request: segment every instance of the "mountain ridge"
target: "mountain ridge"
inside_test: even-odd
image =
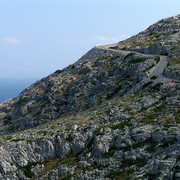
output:
[[[0,150],[0,179],[96,179],[180,179],[180,131],[179,127],[180,113],[179,39],[180,33],[177,29],[180,25],[180,14],[157,22],[145,31],[122,42],[115,44],[99,46],[93,48],[73,64],[38,81],[21,93],[18,97],[6,101],[0,105]],[[161,34],[154,33],[154,28]]]

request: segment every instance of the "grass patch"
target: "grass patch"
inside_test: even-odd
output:
[[[7,140],[11,140],[12,138],[13,137],[9,135],[7,136],[1,136],[2,139]]]
[[[45,160],[44,165],[44,167],[39,174],[39,177],[46,173],[48,171],[50,171],[56,167],[61,165],[64,164],[75,166],[78,161],[77,160],[74,156],[75,155],[69,155],[68,157],[55,159],[47,160]]]
[[[168,66],[173,65],[180,64],[180,57],[177,57],[170,59]]]

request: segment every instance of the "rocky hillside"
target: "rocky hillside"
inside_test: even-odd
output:
[[[180,15],[174,17],[163,19],[137,35],[117,44],[94,47],[75,63],[44,78],[23,91],[18,97],[3,102],[0,106],[0,179],[8,180],[29,179],[48,179],[52,180],[63,179],[180,179],[180,131],[179,127],[180,119],[180,50],[179,42],[180,36]]]
[[[179,78],[180,74],[180,39],[179,41],[180,33],[180,15],[179,15],[169,18],[163,19],[154,24],[144,31],[124,41],[122,41],[117,44],[112,45],[108,46],[109,48],[116,49],[132,50],[140,52],[147,54],[156,54],[167,55],[171,60],[164,72],[167,76],[174,78]]]

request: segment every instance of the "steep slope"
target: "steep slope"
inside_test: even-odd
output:
[[[131,54],[131,52],[123,51],[105,50],[96,46],[84,56],[80,60],[61,71],[58,71],[43,79],[37,82],[22,92],[17,98],[4,102],[1,106],[3,120],[1,122],[1,127],[0,127],[2,134],[34,127],[53,120],[68,112],[85,110],[91,107],[93,107],[105,101],[115,94],[123,95],[128,90],[141,80],[145,76],[147,71],[155,66],[160,59],[158,56],[146,55],[138,53]]]
[[[179,127],[180,119],[180,102],[179,57],[179,39],[180,15],[162,20],[137,35],[118,44],[99,46],[92,49],[75,63],[44,78],[23,91],[18,97],[6,101],[0,105],[0,128],[1,132],[0,143],[0,179],[114,179],[180,179],[180,131]]]

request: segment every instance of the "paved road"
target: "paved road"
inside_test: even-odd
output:
[[[156,75],[154,76],[158,76],[162,75],[163,72],[168,63],[168,57],[166,56],[159,55],[160,59],[159,63],[155,66],[149,71],[151,76]],[[110,49],[108,48],[112,46],[113,45],[114,47],[114,44],[112,44],[108,45],[96,46],[96,48],[107,50],[109,50],[119,52],[123,55],[126,55],[132,52],[133,51],[120,50]],[[158,55],[152,54],[145,54],[137,52],[135,53],[140,54],[141,54],[146,57],[149,57],[156,56]]]
[[[151,75],[154,76],[152,75],[158,76],[162,74],[164,70],[168,63],[168,57],[166,56],[160,56],[160,60],[156,67],[155,67],[153,71],[151,71]]]
[[[150,77],[155,76],[157,76],[157,80],[156,78],[155,83],[162,82],[171,82],[175,81],[176,82],[180,82],[179,80],[174,79],[166,77],[163,74],[163,72],[168,63],[168,58],[167,56],[157,55],[160,57],[160,60],[158,64],[151,69],[149,71],[149,77],[147,77],[145,78],[133,87],[127,92],[127,95],[130,94],[138,89],[144,85],[142,84],[148,83],[146,82],[151,81]],[[121,53],[122,55],[126,55],[132,52],[132,51],[121,50],[109,49],[109,47],[114,46],[115,46],[115,44],[112,44],[108,45],[96,46],[96,48],[107,50],[115,51]],[[158,56],[154,54],[145,54],[137,52],[135,53],[140,54],[141,54],[146,57],[147,57]]]

